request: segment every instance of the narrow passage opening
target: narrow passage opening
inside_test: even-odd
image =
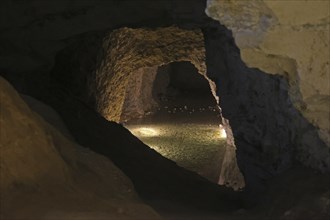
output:
[[[158,67],[145,69],[137,71],[138,76],[132,73],[129,84],[136,84],[134,85],[129,85],[126,94],[122,118],[126,127],[136,136],[149,146],[164,156],[174,161],[180,166],[184,167],[201,175],[213,182],[218,182],[223,157],[225,148],[226,138],[224,130],[219,127],[220,121],[220,114],[208,82],[190,62],[175,62]],[[138,95],[137,99],[131,96]]]

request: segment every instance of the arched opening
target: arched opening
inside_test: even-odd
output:
[[[211,91],[209,83],[204,76],[200,74],[194,65],[189,62],[173,62],[168,64],[152,68],[145,68],[141,71],[132,74],[128,83],[121,118],[125,125],[132,133],[149,146],[164,156],[174,161],[180,166],[195,172],[205,177],[213,182],[218,182],[222,161],[224,156],[226,141],[225,130],[218,128],[221,121],[220,113],[215,99]]]
[[[329,148],[329,92],[327,84],[329,57],[328,12],[329,2],[308,0],[289,3],[282,1],[242,1],[192,0],[188,1],[136,0],[85,1],[67,4],[62,1],[32,1],[23,5],[20,1],[3,1],[4,16],[9,22],[2,22],[5,32],[0,35],[2,45],[0,75],[10,78],[19,88],[20,93],[34,94],[53,107],[60,116],[48,111],[39,114],[36,100],[32,100],[29,109],[17,93],[6,83],[0,82],[1,110],[4,116],[0,120],[4,134],[1,139],[1,197],[2,205],[0,218],[14,219],[21,218],[33,219],[48,218],[132,219],[160,219],[149,217],[154,211],[140,203],[142,198],[166,219],[330,219],[329,188],[330,153]],[[116,123],[125,120],[127,85],[144,73],[174,62],[192,62],[202,75],[211,79],[212,91],[222,109],[220,113],[229,120],[221,119],[228,132],[226,151],[219,182],[232,186],[238,183],[236,174],[242,171],[247,188],[243,194],[232,192],[178,166],[144,144],[120,124]],[[143,120],[154,115],[148,114],[155,108],[172,117],[175,105],[168,113],[169,101],[178,94],[177,89],[159,94],[152,85],[149,91],[155,102],[139,102],[144,110],[128,117],[142,115]],[[61,128],[56,126],[62,118],[69,130],[67,139],[61,136]],[[142,131],[146,135],[156,135],[153,130],[147,128]],[[157,73],[154,79],[149,78],[154,86],[158,80]],[[45,116],[53,126],[49,126],[40,116]],[[122,28],[111,33],[107,32],[123,26],[138,28]],[[164,108],[157,106],[157,101],[164,101]],[[141,94],[134,92],[134,97],[141,98]],[[303,166],[310,166],[316,169],[310,170]],[[80,146],[88,148],[95,152],[90,152]]]
[[[156,102],[152,97],[152,86],[156,76],[158,67],[175,62],[189,62],[196,68],[198,72],[208,83],[209,88],[220,109],[216,83],[208,77],[209,71],[206,65],[206,47],[204,39],[204,32],[200,29],[184,29],[173,26],[169,27],[153,29],[141,28],[136,29],[128,28],[123,28],[117,29],[110,33],[102,42],[102,52],[99,56],[103,58],[100,62],[95,72],[95,78],[90,79],[91,83],[88,88],[93,92],[88,95],[92,103],[95,103],[95,109],[105,118],[110,121],[121,122],[125,122],[131,118],[142,117],[157,106]],[[244,187],[244,179],[238,167],[236,157],[236,148],[232,132],[229,123],[225,118],[221,117],[221,120],[216,119],[217,127],[218,132],[225,132],[218,126],[222,125],[226,132],[227,136],[225,155],[223,159],[223,164],[219,163],[216,167],[216,172],[220,174],[215,182],[238,189]]]
[[[82,100],[97,111],[102,117],[109,121],[124,123],[133,118],[143,117],[157,109],[157,98],[168,99],[164,96],[155,94],[153,99],[153,89],[154,81],[158,82],[156,78],[158,69],[169,68],[165,65],[177,62],[190,62],[190,67],[199,73],[193,75],[200,76],[208,86],[206,90],[213,93],[211,99],[216,101],[221,117],[223,113],[219,107],[225,103],[223,98],[227,95],[222,93],[223,97],[219,98],[220,90],[226,89],[228,83],[224,57],[220,54],[216,54],[217,60],[213,60],[209,53],[216,51],[209,44],[213,39],[209,40],[208,28],[204,29],[198,28],[180,28],[176,26],[157,28],[120,28],[107,33],[99,40],[100,50],[94,50],[94,43],[90,48],[94,53],[95,62],[93,66],[93,70],[89,75],[90,68],[80,74],[81,68],[76,71],[63,71],[61,65],[56,65],[59,69],[55,71],[62,76],[60,80],[65,79],[65,84]],[[219,127],[221,123],[227,134],[225,155],[221,165],[221,161],[215,166],[219,172],[221,166],[221,172],[217,182],[221,185],[226,185],[235,189],[244,188],[245,182],[239,167],[236,156],[236,147],[233,134],[229,122],[227,113],[226,117],[217,118],[212,122],[217,123],[217,131],[224,133]],[[222,42],[216,47],[220,47],[217,51],[222,51]],[[91,52],[87,51],[79,53],[85,55]],[[184,82],[188,81],[187,77],[182,77]],[[68,74],[76,80],[69,79]],[[165,76],[163,73],[158,76]],[[72,61],[75,62],[75,56]],[[67,58],[62,60],[66,62]],[[73,46],[70,50],[75,49]],[[119,162],[127,162],[119,160]]]

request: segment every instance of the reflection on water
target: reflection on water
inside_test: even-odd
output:
[[[153,124],[149,123],[147,124],[142,124],[126,125],[127,128],[136,136],[146,144],[164,156],[176,162],[180,166],[196,172],[212,181],[217,182],[219,174],[225,147],[225,130],[216,124],[186,123],[175,124],[169,123],[157,123]]]

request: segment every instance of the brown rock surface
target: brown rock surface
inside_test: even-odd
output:
[[[113,31],[103,43],[104,56],[100,67],[96,72],[96,80],[95,93],[97,110],[108,120],[119,121],[121,113],[128,81],[130,74],[142,68],[159,66],[176,61],[190,61],[198,70],[202,74],[206,74],[205,57],[205,52],[203,36],[200,30],[186,30],[175,27],[168,27],[154,30],[123,28]]]
[[[157,51],[170,53],[171,46],[164,46],[161,42],[173,42],[162,38],[173,38],[181,33],[168,33],[159,38],[147,38],[163,27],[174,31],[173,25],[185,29],[201,30],[203,34],[195,34],[204,38],[208,77],[212,80],[214,93],[221,98],[220,103],[224,117],[228,119],[233,132],[233,139],[237,147],[228,150],[227,159],[233,166],[227,163],[228,169],[222,172],[236,181],[234,173],[237,169],[235,158],[245,178],[253,182],[258,179],[266,179],[284,171],[297,159],[305,165],[324,171],[329,171],[330,163],[329,150],[319,138],[315,128],[309,124],[293,106],[292,101],[302,112],[305,106],[311,115],[327,127],[328,95],[316,95],[304,100],[301,87],[302,75],[307,76],[296,67],[306,63],[306,59],[300,63],[293,55],[309,55],[301,46],[311,42],[303,30],[321,30],[324,26],[322,22],[320,26],[314,24],[318,23],[326,10],[321,10],[318,16],[314,5],[305,3],[311,10],[304,10],[309,16],[302,18],[301,14],[297,15],[302,24],[293,15],[287,27],[281,17],[291,13],[296,15],[301,8],[292,6],[299,1],[288,4],[288,8],[279,13],[274,5],[287,5],[280,1],[228,1],[214,8],[213,12],[223,9],[225,21],[221,23],[231,28],[238,26],[237,34],[234,30],[235,43],[230,32],[224,26],[203,15],[206,1],[200,0],[192,1],[187,9],[185,1],[144,1],[123,1],[108,1],[87,1],[83,4],[44,4],[39,1],[30,1],[25,4],[14,2],[4,5],[4,18],[9,21],[3,24],[6,28],[1,37],[3,57],[0,67],[8,73],[4,76],[24,91],[34,88],[28,94],[41,98],[43,94],[34,91],[37,81],[41,85],[47,84],[47,79],[58,79],[56,83],[67,96],[74,95],[91,107],[95,107],[95,100],[89,98],[93,97],[98,99],[97,104],[105,111],[112,112],[118,121],[127,87],[121,77],[127,78],[125,71],[131,69],[132,73],[140,70],[137,62],[133,68],[124,61],[139,59],[150,67],[159,65],[159,61],[152,54]],[[107,60],[110,48],[119,43],[101,45],[111,41],[109,32],[122,27],[130,27],[117,36],[130,45],[136,39],[133,29],[149,35],[137,34],[142,42],[150,42],[161,47],[155,49],[152,45],[136,43],[140,48],[123,46],[128,57],[115,56],[120,68],[117,78],[110,79],[117,71],[104,73],[101,68],[110,64],[111,60]],[[278,39],[282,32],[276,32],[277,37],[263,45],[267,36],[278,26],[298,31],[291,35],[283,32],[283,37],[305,38],[298,46],[288,39]],[[258,69],[248,68],[241,60],[241,56],[249,66],[258,66],[261,70],[273,73],[279,73],[285,76],[266,74]],[[145,62],[145,57],[137,56],[134,51],[144,54],[151,48],[155,50],[150,52],[150,62]],[[68,46],[56,55],[56,64],[50,77],[47,72],[52,68],[53,58],[58,51]],[[326,76],[314,75],[317,71],[311,75],[310,82],[318,81]],[[110,96],[110,85],[122,88]],[[97,77],[99,81],[98,91],[92,85]],[[325,51],[317,45],[311,53]],[[327,130],[319,130],[319,134],[327,135]],[[223,182],[230,182],[227,177],[222,178]],[[306,23],[306,19],[312,19],[310,25]],[[286,49],[290,51],[290,56],[285,55]],[[322,86],[328,81],[322,79]],[[114,105],[108,103],[111,97]],[[172,46],[182,46],[174,42]],[[31,74],[39,73],[42,77]],[[287,89],[291,95],[288,99]],[[96,71],[102,76],[98,78]],[[241,50],[235,47],[237,43]],[[67,118],[72,118],[76,112]],[[101,91],[106,93],[94,94]]]
[[[159,219],[158,215],[150,208],[142,203],[138,198],[129,179],[106,158],[81,147],[66,138],[34,112],[24,103],[19,95],[2,77],[0,81],[1,97],[1,137],[0,141],[1,159],[1,176],[0,180],[1,200],[1,219],[132,219]]]

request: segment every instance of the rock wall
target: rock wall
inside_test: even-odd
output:
[[[2,192],[14,184],[24,184],[49,183],[56,182],[60,185],[70,181],[70,175],[69,170],[60,154],[54,145],[51,137],[49,137],[49,131],[45,130],[40,118],[32,111],[27,106],[21,98],[11,86],[2,78],[0,78],[1,98],[1,185]],[[52,175],[47,175],[50,170],[52,170]],[[29,134],[25,132],[30,131]]]
[[[119,120],[125,93],[126,83],[129,74],[139,69],[140,65],[151,67],[176,60],[184,60],[192,62],[202,74],[206,73],[214,95],[218,100],[224,116],[228,120],[223,123],[233,129],[231,142],[236,146],[228,151],[225,169],[222,181],[234,185],[239,175],[236,162],[250,186],[279,173],[288,168],[297,159],[306,165],[324,171],[330,171],[329,149],[325,145],[327,133],[328,94],[325,85],[329,73],[325,71],[328,67],[327,62],[322,60],[327,58],[327,24],[323,22],[324,11],[320,11],[319,15],[304,16],[317,10],[304,10],[304,15],[290,20],[289,24],[284,25],[288,12],[279,6],[288,5],[289,13],[302,8],[316,8],[311,2],[298,3],[293,1],[289,3],[282,1],[229,1],[223,2],[209,1],[208,14],[233,30],[234,38],[241,51],[236,46],[231,33],[226,27],[206,16],[204,12],[206,2],[202,0],[191,0],[188,8],[186,1],[140,0],[84,1],[78,4],[73,1],[1,1],[0,40],[1,53],[0,66],[1,74],[14,83],[22,91],[41,96],[55,97],[60,93],[82,100],[90,107],[96,107],[108,119]],[[111,86],[119,86],[118,92],[112,93]],[[241,58],[250,66],[258,66],[260,70],[247,67]],[[126,60],[133,60],[134,66],[126,65]],[[196,50],[200,57],[193,57],[192,50]],[[309,122],[320,128],[317,135],[315,129]],[[327,8],[327,2],[317,2]],[[57,53],[56,64],[53,69],[54,58]],[[111,60],[111,52],[117,60]],[[302,118],[300,111],[309,121]],[[306,56],[315,52],[316,56]],[[265,72],[276,73],[270,76]],[[178,58],[175,52],[180,52]]]
[[[9,83],[0,77],[0,104],[1,116],[0,120],[1,126],[0,134],[1,170],[0,186],[1,200],[0,215],[1,219],[82,219],[86,218],[95,219],[159,219],[158,215],[150,208],[142,203],[138,198],[129,179],[105,157],[96,154],[89,150],[85,149],[68,139],[31,109],[27,105]],[[59,117],[45,105],[29,98],[30,106],[34,106],[50,119]]]
[[[160,103],[165,101],[177,93],[180,93],[182,89],[186,92],[193,92],[199,94],[209,94],[211,89],[207,79],[198,72],[194,65],[189,62],[173,62],[166,65],[160,66],[140,68],[132,73],[130,75],[126,89],[125,98],[120,119],[121,122],[142,117],[155,112]]]
[[[236,154],[237,162],[243,174],[245,179],[249,184],[258,185],[254,180],[262,178],[266,179],[285,170],[298,160],[304,164],[329,173],[330,165],[330,153],[328,148],[324,142],[318,138],[317,131],[296,109],[289,95],[289,85],[287,80],[283,76],[267,74],[257,69],[247,67],[241,59],[239,50],[236,46],[234,41],[230,38],[231,33],[217,25],[217,21],[214,21],[214,26],[203,30],[205,40],[206,54],[206,58],[208,70],[208,77],[216,83],[217,87],[217,93],[220,98],[220,105],[222,109],[222,115],[228,120],[233,132],[234,139],[236,147],[236,151],[231,151]]]
[[[48,74],[54,64],[56,54],[64,48],[71,44],[76,36],[88,32],[108,29],[112,30],[127,24],[137,27],[146,25],[163,26],[168,26],[174,23],[178,23],[182,20],[198,21],[203,17],[207,17],[204,13],[205,5],[205,0],[190,0],[190,7],[186,8],[186,1],[166,0],[156,0],[152,1],[148,0],[111,0],[107,1],[101,0],[85,0],[77,2],[76,0],[61,1],[53,0],[44,1],[36,0],[24,1],[2,0],[0,3],[0,46],[1,50],[0,59],[0,73],[16,85],[14,87],[20,90],[37,96],[40,93],[45,91],[46,83],[49,79]]]
[[[120,120],[128,79],[133,72],[144,66],[152,67],[177,60],[189,61],[194,64],[200,73],[206,74],[215,97],[219,103],[224,117],[223,122],[228,134],[234,134],[229,142],[225,160],[221,172],[220,183],[237,188],[244,186],[244,179],[248,181],[248,185],[257,187],[262,185],[260,181],[282,172],[290,167],[296,159],[309,166],[325,171],[330,168],[329,152],[317,135],[314,128],[303,118],[293,105],[294,101],[287,95],[293,92],[286,78],[276,75],[269,75],[257,69],[248,68],[241,60],[240,52],[232,38],[231,33],[217,22],[210,20],[197,29],[189,30],[173,27],[154,29],[142,29],[122,28],[110,33],[103,32],[98,39],[99,51],[92,49],[94,44],[93,37],[83,36],[70,47],[59,55],[61,61],[55,66],[54,77],[61,76],[60,87],[71,91],[85,102],[96,103],[92,105],[105,117],[111,120]],[[78,60],[82,53],[94,57],[94,62],[88,66],[81,62],[66,62],[70,60]],[[198,57],[191,52],[197,48]],[[62,67],[73,65],[67,70]],[[188,38],[182,33],[189,33]],[[72,78],[81,80],[69,80]]]
[[[125,93],[124,101],[121,114],[119,119],[121,122],[145,116],[145,114],[152,111],[158,106],[156,101],[153,96],[153,83],[156,78],[158,67],[149,67],[141,68],[131,73],[128,82]]]
[[[103,51],[102,63],[95,73],[95,85],[91,85],[91,90],[95,90],[96,108],[106,119],[119,122],[121,114],[128,82],[133,72],[141,68],[159,66],[176,61],[190,61],[198,70],[202,74],[206,75],[205,56],[205,52],[203,36],[200,30],[186,30],[175,27],[169,27],[153,30],[124,28],[113,31],[103,42]]]
[[[330,70],[329,59],[330,61],[330,50],[329,46],[330,38],[330,1],[269,1],[265,0],[251,1],[235,1],[209,0],[207,8],[208,15],[222,23],[232,31],[237,45],[240,49],[242,58],[247,65],[251,67],[256,67],[270,74],[278,74],[288,78],[290,85],[290,96],[297,108],[312,124],[318,128],[319,136],[330,147]]]

